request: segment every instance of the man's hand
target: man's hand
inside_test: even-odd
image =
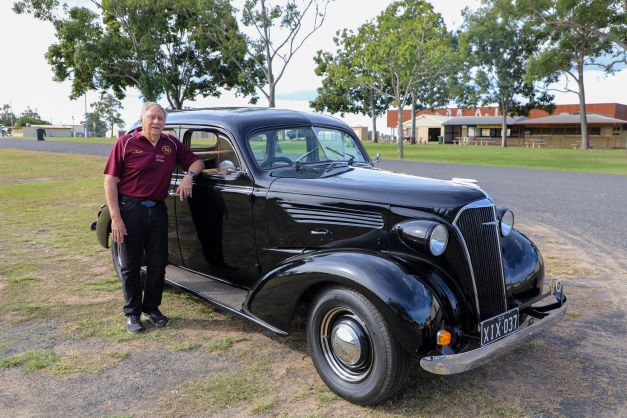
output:
[[[181,201],[188,197],[192,197],[192,186],[193,180],[191,176],[187,175],[185,175],[182,180],[177,189],[177,192],[179,196]]]
[[[120,244],[124,242],[124,237],[127,233],[125,225],[121,217],[113,218],[111,224],[112,240]]]

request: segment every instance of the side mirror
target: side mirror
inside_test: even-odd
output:
[[[238,168],[236,168],[233,162],[229,160],[225,160],[220,163],[218,168],[220,173],[224,175],[230,175],[234,174],[241,173],[241,170]]]

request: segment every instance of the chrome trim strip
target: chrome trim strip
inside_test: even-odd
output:
[[[498,219],[496,212],[495,206],[493,206],[493,210],[495,221],[495,226],[499,252],[500,268],[503,285],[503,291],[504,305],[506,310],[508,309],[507,298],[507,288],[505,280],[504,268],[503,261],[503,257],[501,249],[502,248],[501,241],[501,236],[499,224]]]
[[[420,366],[425,370],[435,374],[446,375],[460,373],[467,371],[485,364],[496,358],[501,356],[517,348],[539,334],[540,334],[563,318],[567,310],[568,302],[566,301],[562,306],[543,319],[535,319],[532,323],[512,334],[508,337],[485,346],[462,353],[450,355],[431,356],[425,357],[420,360]]]

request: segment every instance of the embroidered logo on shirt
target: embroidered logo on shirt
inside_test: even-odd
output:
[[[132,150],[131,153],[132,154],[141,154],[145,151],[138,149],[134,149],[136,150]]]
[[[167,145],[164,145],[162,148],[163,153],[167,155],[168,155],[172,152],[171,148]]]

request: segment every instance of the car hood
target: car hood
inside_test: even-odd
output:
[[[272,184],[270,188],[271,192],[302,194],[384,204],[392,206],[400,206],[436,212],[448,217],[467,204],[487,197],[485,192],[473,184],[440,180],[396,173],[376,169],[356,167],[350,167],[332,175],[309,177],[291,176],[279,177]]]

